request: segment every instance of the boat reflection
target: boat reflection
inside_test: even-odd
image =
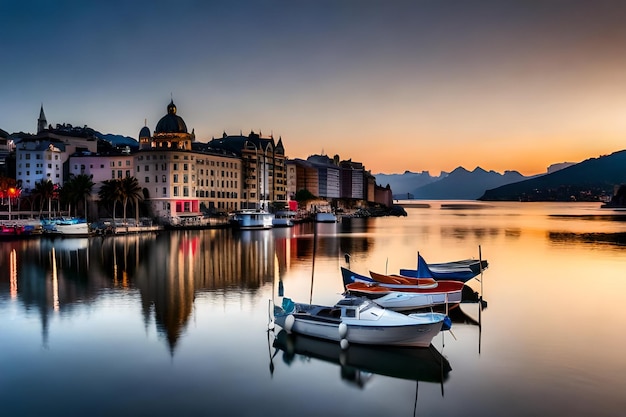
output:
[[[305,336],[290,334],[282,330],[274,337],[273,346],[276,350],[274,356],[282,350],[282,359],[288,366],[299,356],[315,359],[339,365],[341,369],[341,378],[348,383],[362,388],[376,374],[405,380],[441,383],[443,395],[443,383],[447,380],[451,367],[447,359],[432,345],[426,348],[400,347],[382,347],[358,345],[352,345],[346,350],[342,350],[339,344]],[[272,362],[269,369],[273,369]]]

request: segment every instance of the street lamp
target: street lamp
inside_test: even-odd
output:
[[[9,201],[8,210],[8,218],[10,222],[11,220],[11,197],[15,196],[16,194],[16,188],[12,187],[9,187],[8,192],[8,203]]]

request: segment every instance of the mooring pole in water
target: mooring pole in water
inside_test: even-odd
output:
[[[482,325],[482,320],[483,298],[483,271],[482,262],[481,245],[479,245],[479,262],[480,274],[481,278],[480,279],[480,286],[479,309],[478,313],[479,317],[479,335],[478,352],[480,356],[481,350]]]
[[[312,261],[312,272],[311,281],[310,296],[310,300],[309,304],[312,305],[313,283],[314,285],[314,271],[315,261],[317,246],[317,224],[318,223],[314,222],[314,241]]]
[[[479,259],[480,277],[481,289],[480,294],[480,298],[479,300],[481,304],[481,308],[482,308],[483,288],[483,271],[482,262],[481,245],[479,245]]]

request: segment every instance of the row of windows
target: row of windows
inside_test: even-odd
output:
[[[128,159],[126,159],[125,162],[125,166],[131,166],[131,161]],[[122,166],[122,160],[118,160],[117,162],[117,166],[120,167]],[[110,167],[115,167],[115,161],[110,161]]]
[[[80,170],[83,171],[86,169],[86,166],[83,164],[80,165]],[[78,171],[78,165],[75,165],[74,168],[75,171]],[[94,165],[92,164],[90,164],[90,169],[93,169],[94,167]],[[101,164],[100,167],[102,169],[104,169],[104,164]]]
[[[29,160],[31,159],[31,154],[29,153],[20,153],[20,157],[19,158],[20,160],[24,159]],[[40,153],[36,153],[34,158],[40,160],[42,155]],[[59,159],[59,155],[58,154],[54,154],[55,158],[53,159],[58,160]],[[51,160],[52,158],[50,154],[48,154],[46,159],[49,160]]]
[[[45,164],[37,163],[36,166],[36,168],[43,168],[43,165]],[[31,166],[31,164],[30,163],[26,163],[25,166],[25,168],[30,168]],[[53,168],[51,163],[49,164],[47,164],[48,169],[52,169]],[[57,164],[55,164],[55,169],[58,170],[59,170],[59,165]],[[22,166],[21,162],[19,165],[18,163],[18,168],[21,168]]]
[[[197,159],[198,164],[222,167],[227,168],[237,169],[238,167],[237,163],[235,162],[218,161],[202,159]],[[157,155],[142,155],[137,157],[137,161],[143,161],[145,156],[145,160],[157,160]],[[182,160],[189,160],[194,161],[194,155],[184,155]],[[158,159],[162,160],[166,159],[166,155],[158,155]],[[173,155],[173,159],[180,160],[180,155]]]
[[[43,171],[36,171],[35,175],[38,175],[43,174]],[[22,176],[22,172],[20,171],[17,172],[18,176]],[[56,178],[60,178],[60,174],[56,173],[55,176]],[[26,171],[26,176],[30,176],[30,171]],[[47,173],[46,175],[47,177],[51,177],[51,173]],[[26,182],[30,182],[29,178],[28,180],[27,178]]]
[[[116,171],[117,173],[117,177],[118,179],[122,179],[123,177],[122,175],[123,171],[121,170],[116,170],[118,171],[112,170],[111,173],[111,179],[115,179],[116,177]],[[131,174],[130,170],[126,170],[125,173],[125,177],[130,177],[131,175]]]

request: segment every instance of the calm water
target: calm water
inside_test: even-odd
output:
[[[300,225],[293,229],[247,232],[224,230],[189,231],[140,236],[0,242],[0,416],[101,416],[124,415],[169,416],[256,416],[279,415],[320,416],[626,416],[626,308],[626,217],[610,216],[596,204],[495,203],[455,209],[441,208],[440,202],[432,202],[429,209],[407,209],[408,217],[362,219],[319,225],[315,242],[313,225]],[[351,269],[364,274],[369,270],[394,272],[415,265],[417,250],[431,263],[478,256],[479,244],[490,265],[483,277],[483,295],[488,304],[479,317],[477,304],[467,304],[455,317],[452,332],[436,336],[432,350],[352,348],[342,353],[332,344],[284,337],[283,333],[267,331],[269,300],[278,300],[279,282],[285,295],[302,302],[333,303],[342,291],[339,267],[346,265],[344,254],[351,254]],[[472,290],[480,291],[480,282],[472,281]]]

